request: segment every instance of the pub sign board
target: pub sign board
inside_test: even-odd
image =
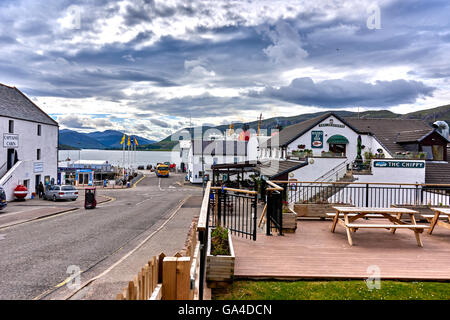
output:
[[[374,161],[373,165],[374,167],[387,168],[415,168],[420,169],[425,167],[425,163],[423,162],[409,161]]]
[[[311,131],[311,147],[314,148],[323,148],[323,131]]]
[[[4,134],[3,137],[3,147],[6,148],[18,148],[19,146],[19,135],[15,134]]]

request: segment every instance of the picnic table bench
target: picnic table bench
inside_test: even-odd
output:
[[[351,247],[353,244],[351,233],[356,231],[361,228],[379,228],[391,230],[391,233],[395,233],[396,229],[408,229],[414,232],[418,246],[424,247],[419,234],[429,227],[426,225],[417,225],[414,215],[418,212],[410,209],[400,208],[383,208],[349,207],[341,207],[337,206],[332,208],[336,209],[336,214],[326,214],[329,216],[333,216],[333,221],[331,230],[334,234],[337,223],[341,225],[346,229],[348,241]],[[389,220],[392,224],[373,224],[365,223],[363,224],[353,223],[357,220],[363,218],[384,218]],[[409,215],[411,223],[400,220],[403,214]]]
[[[428,233],[431,235],[436,225],[438,225],[448,229],[450,229],[450,208],[440,208],[435,207],[431,208],[435,213],[431,221],[430,227]],[[448,222],[441,221],[439,220],[440,216],[441,215],[446,215],[448,219]]]

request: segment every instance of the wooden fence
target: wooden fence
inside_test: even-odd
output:
[[[200,268],[200,245],[197,240],[197,223],[195,220],[191,225],[184,249],[172,257],[167,257],[163,252],[158,256],[154,256],[138,273],[133,280],[128,283],[128,287],[123,289],[117,296],[117,300],[199,300]]]

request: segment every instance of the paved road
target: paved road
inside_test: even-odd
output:
[[[96,210],[80,210],[39,220],[0,230],[0,299],[32,299],[38,297],[45,297],[44,293],[54,288],[68,277],[67,268],[72,265],[78,266],[82,271],[89,270],[90,274],[95,274],[96,265],[103,262],[120,248],[129,247],[138,242],[140,236],[156,224],[163,222],[183,199],[190,195],[201,193],[201,188],[180,185],[183,175],[173,175],[167,179],[159,179],[152,175],[143,180],[136,188],[120,190],[104,190],[99,193],[116,198],[116,200],[99,206]]]

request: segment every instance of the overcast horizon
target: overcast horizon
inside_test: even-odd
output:
[[[139,135],[152,140],[160,140],[191,123],[195,126],[256,121],[261,112],[264,119],[331,110],[361,111],[386,109],[398,113],[407,113],[449,104],[450,3],[444,0],[316,1],[183,1],[123,0],[73,1],[3,0],[0,5],[0,83],[17,87],[60,124],[61,128],[86,132],[113,129]]]

